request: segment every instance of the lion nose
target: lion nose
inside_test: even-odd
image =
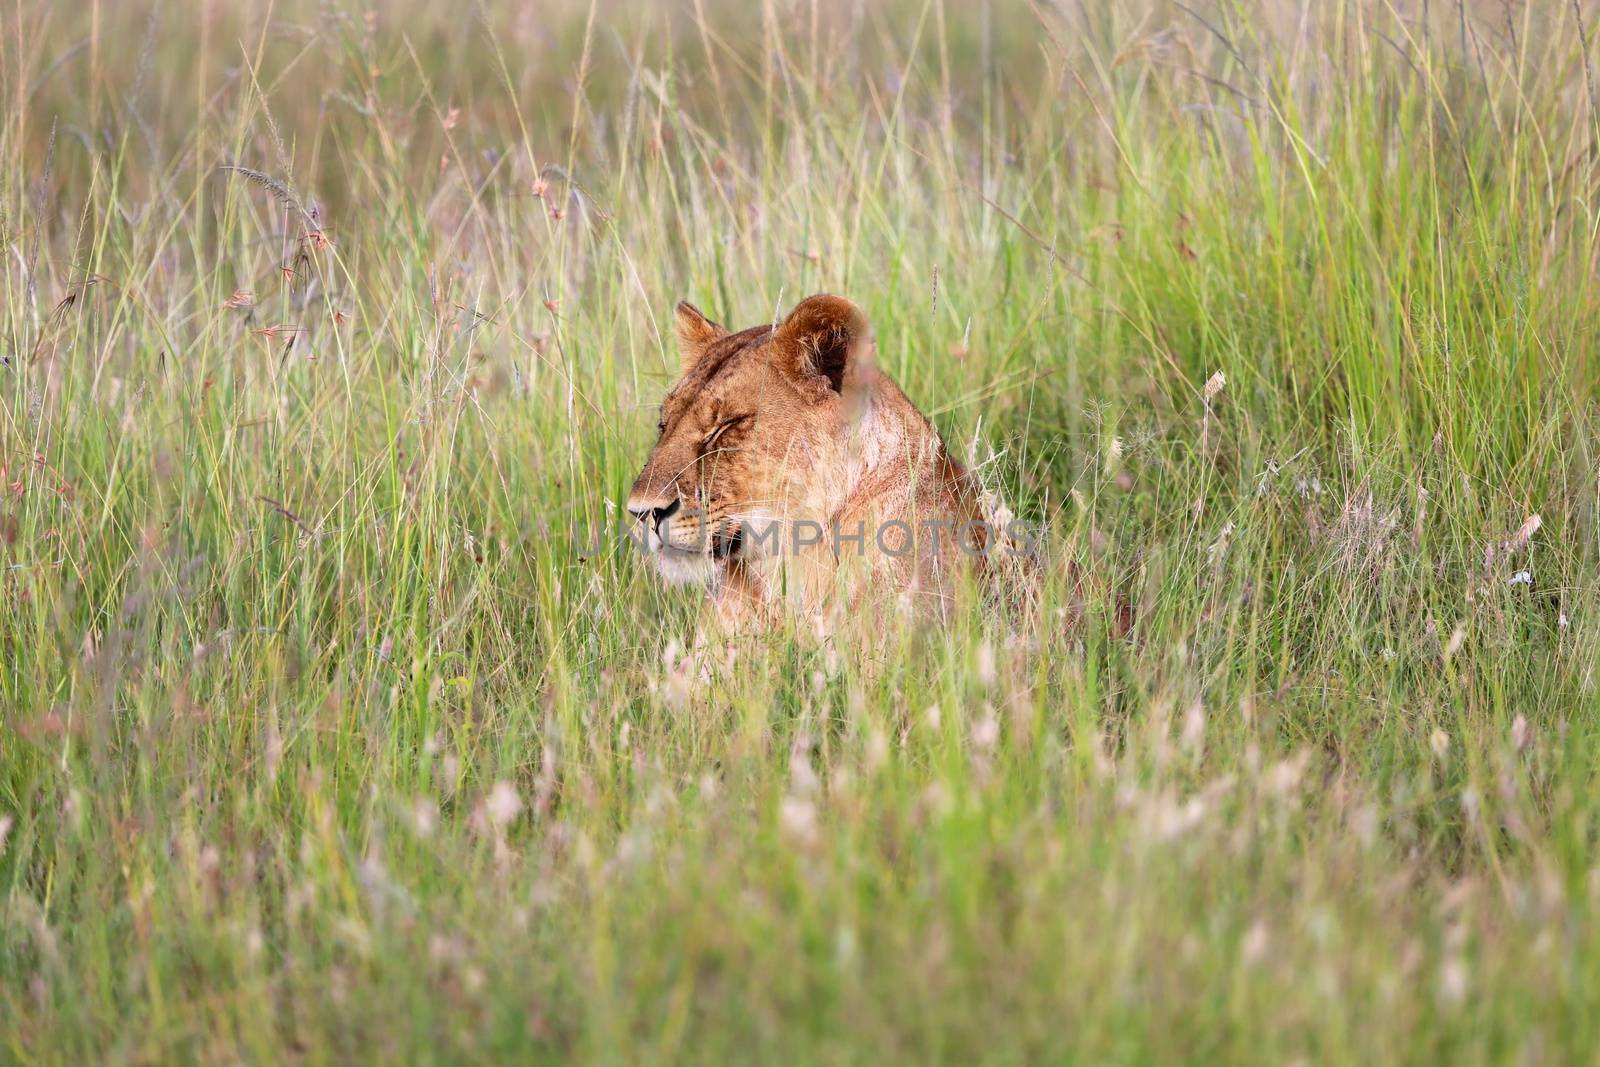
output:
[[[629,501],[627,509],[637,522],[648,520],[651,526],[659,527],[661,523],[679,510],[680,503],[677,499],[666,503]]]

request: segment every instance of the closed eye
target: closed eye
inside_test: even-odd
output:
[[[708,450],[713,447],[716,441],[728,430],[749,420],[753,415],[745,414],[724,419],[708,434],[702,443],[702,448]]]

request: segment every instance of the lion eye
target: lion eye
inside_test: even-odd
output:
[[[749,415],[741,415],[725,419],[714,428],[705,438],[703,442],[703,448],[710,448],[725,431],[749,418]]]

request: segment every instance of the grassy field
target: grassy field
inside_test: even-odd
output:
[[[1600,165],[1594,0],[1086,1],[535,3],[10,2],[0,20],[0,1061],[22,1063],[668,1062],[1577,1063],[1600,1055],[1600,724],[1598,720]],[[679,297],[745,327],[823,289],[848,295],[869,314],[884,365],[1018,513],[1051,531],[1037,612],[964,606],[948,627],[917,626],[873,604],[734,641],[707,635],[695,591],[663,588],[635,554],[585,532],[612,529],[677,366],[670,310]],[[1102,599],[1073,621],[1072,568],[1125,592],[1136,622],[1124,639]]]

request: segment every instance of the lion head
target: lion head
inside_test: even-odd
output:
[[[781,323],[730,332],[684,301],[676,306],[676,328],[682,356],[681,376],[661,404],[657,439],[626,503],[662,575],[670,581],[712,580],[750,552],[749,531],[770,529],[798,515],[827,513],[829,492],[844,478],[847,459],[842,448],[855,397],[870,364],[870,337],[864,316],[850,300],[819,294],[802,301]]]

